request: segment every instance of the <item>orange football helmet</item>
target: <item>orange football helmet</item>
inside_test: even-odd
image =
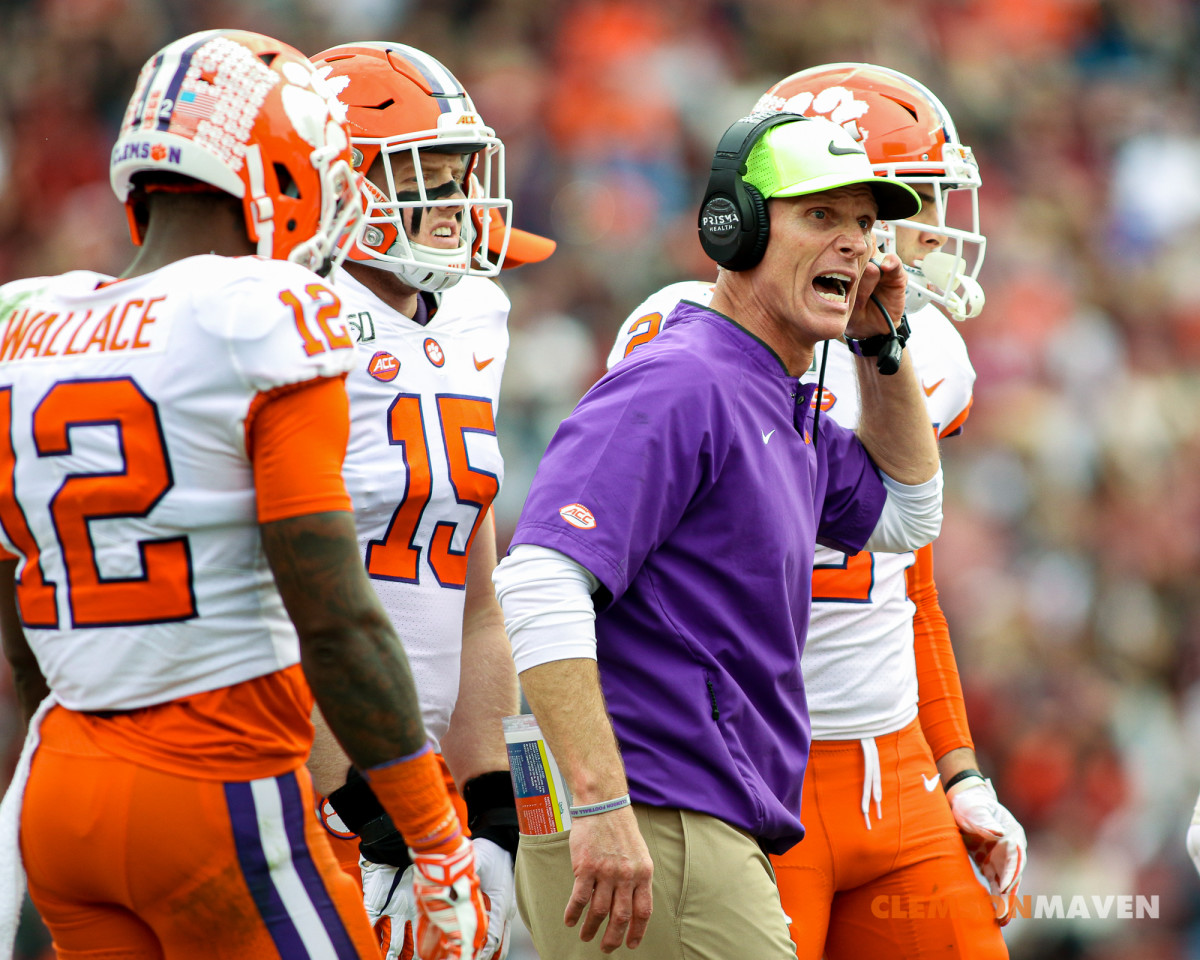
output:
[[[864,63],[837,63],[813,67],[796,73],[773,85],[760,99],[754,112],[792,112],[806,116],[823,116],[839,123],[863,144],[876,173],[909,183],[932,184],[937,209],[936,226],[909,220],[878,224],[877,233],[885,250],[893,249],[896,226],[934,232],[948,237],[945,247],[906,267],[909,273],[909,311],[931,300],[943,306],[956,321],[974,317],[982,310],[985,297],[977,278],[986,251],[986,238],[980,230],[977,191],[982,181],[972,150],[961,142],[952,119],[942,103],[921,83],[896,70]],[[957,193],[953,215],[949,216],[951,195]]]
[[[347,108],[355,168],[362,174],[367,226],[349,254],[353,260],[393,272],[415,289],[436,292],[451,287],[464,275],[495,276],[500,271],[507,248],[507,232],[498,244],[492,211],[501,211],[511,221],[511,202],[505,195],[503,144],[483,122],[466,90],[445,66],[420,50],[399,43],[364,42],[340,45],[311,58]],[[418,223],[422,211],[431,207],[456,207],[460,230],[457,247],[441,248],[418,243],[405,231],[405,211]],[[467,160],[461,184],[427,184],[420,157],[425,152],[463,154]],[[411,159],[418,189],[398,191],[393,159],[398,155]],[[387,185],[371,183],[365,176],[380,156]]]
[[[342,104],[308,60],[296,48],[260,34],[233,30],[213,30],[191,34],[164,47],[142,68],[110,158],[110,182],[118,198],[125,203],[133,242],[140,246],[146,228],[136,208],[133,176],[155,172],[185,175],[243,200],[247,235],[262,257],[291,260],[325,274],[344,256],[363,221]]]

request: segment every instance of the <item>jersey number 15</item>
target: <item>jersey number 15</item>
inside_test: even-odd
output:
[[[470,548],[482,519],[499,489],[497,476],[471,467],[465,441],[468,433],[496,434],[491,402],[481,398],[437,394],[436,402],[451,486],[458,502],[479,508],[462,552],[453,551],[451,543],[458,524],[439,519],[428,544],[428,562],[440,586],[465,588]],[[418,527],[432,492],[432,470],[420,395],[399,395],[390,408],[388,426],[390,443],[403,447],[408,485],[382,539],[369,542],[365,563],[370,577],[417,583],[421,548],[414,543]]]

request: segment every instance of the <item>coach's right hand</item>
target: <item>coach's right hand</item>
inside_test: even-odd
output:
[[[583,918],[580,937],[584,942],[592,940],[607,916],[608,920],[600,946],[603,953],[611,953],[625,942],[629,949],[637,948],[643,937],[653,909],[651,887],[653,863],[639,830],[633,809],[628,806],[611,812],[585,817],[573,817],[571,823],[570,850],[575,881],[564,917],[565,925],[573,927]]]

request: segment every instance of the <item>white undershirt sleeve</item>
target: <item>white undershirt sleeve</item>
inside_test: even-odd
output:
[[[497,566],[493,574],[493,583],[504,613],[506,628],[518,673],[543,663],[578,658],[596,659],[595,610],[590,596],[600,586],[597,578],[581,565],[556,549],[520,543]]]
[[[881,474],[887,497],[879,521],[864,549],[875,552],[905,552],[918,549],[935,540],[941,531],[943,476],[940,467],[937,474],[926,482],[914,485],[901,484],[885,474]]]

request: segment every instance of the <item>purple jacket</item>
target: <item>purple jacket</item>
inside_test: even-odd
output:
[[[800,796],[810,737],[800,660],[809,617],[814,543],[854,553],[861,549],[877,524],[886,494],[874,466],[853,433],[822,417],[817,449],[811,443],[813,385],[802,386],[767,346],[719,312],[685,301],[671,313],[658,336],[621,362],[592,388],[560,427],[540,464],[512,542],[554,547],[597,576],[597,653],[602,686],[625,763],[633,799],[649,805],[690,809],[712,815],[749,832],[770,852],[783,852],[801,839]]]

